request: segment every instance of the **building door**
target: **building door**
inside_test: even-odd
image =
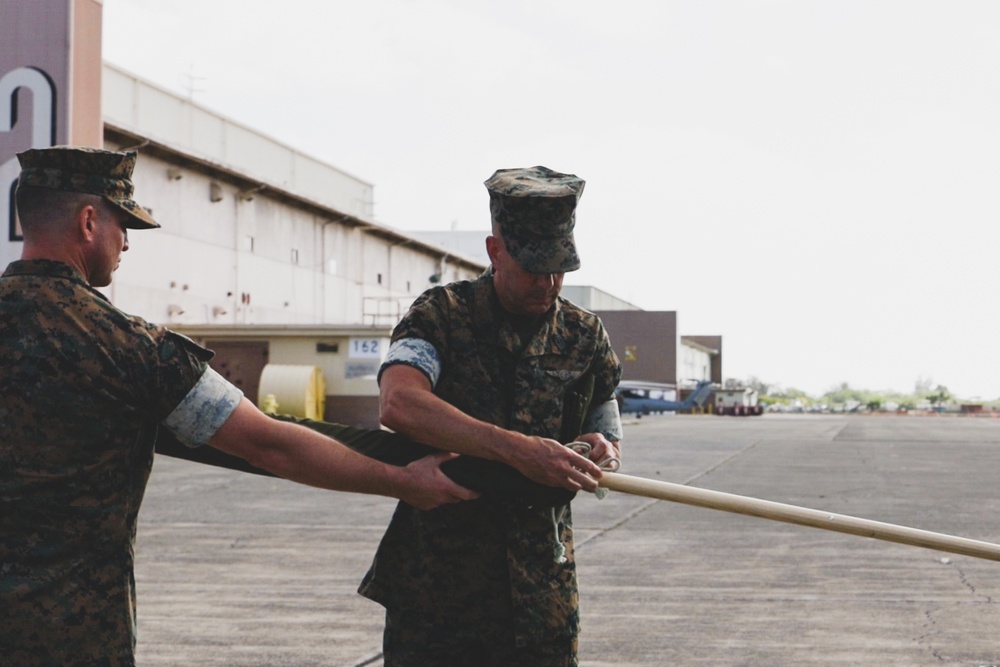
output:
[[[269,345],[267,341],[240,341],[206,340],[206,346],[217,354],[210,362],[211,367],[240,389],[246,397],[256,404],[258,400],[259,387],[261,374],[269,359]]]

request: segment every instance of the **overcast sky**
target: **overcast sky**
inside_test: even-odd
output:
[[[488,229],[488,199],[482,183],[495,169],[541,164],[588,181],[578,212],[577,240],[585,266],[566,283],[593,285],[648,310],[677,310],[680,334],[722,334],[725,376],[750,377],[818,394],[844,381],[857,388],[910,392],[920,377],[966,398],[1000,398],[1000,317],[996,302],[1000,234],[1000,3],[985,0],[734,1],[452,0],[104,0],[104,54],[107,61],[179,93],[194,82],[193,100],[374,184],[376,221],[403,230]]]

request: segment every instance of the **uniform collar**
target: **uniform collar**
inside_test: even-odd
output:
[[[521,349],[521,354],[527,356],[537,356],[549,353],[564,353],[558,341],[550,335],[552,331],[559,329],[563,319],[563,306],[561,297],[557,298],[555,304],[541,317],[539,325],[531,341],[521,341],[521,345],[517,345],[515,329],[511,322],[511,315],[502,307],[496,294],[491,273],[485,273],[479,279],[475,291],[476,311],[480,313],[490,313],[492,324],[484,322],[486,331],[496,331],[499,335],[497,342],[500,346],[512,351]]]
[[[10,263],[2,275],[5,277],[23,275],[29,275],[68,279],[92,289],[83,274],[77,269],[61,261],[46,259],[32,259],[30,260],[16,260]]]

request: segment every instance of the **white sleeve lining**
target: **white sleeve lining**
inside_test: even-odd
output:
[[[614,398],[591,409],[588,414],[582,430],[583,433],[601,433],[611,441],[620,441],[624,438],[618,403]]]
[[[163,423],[185,445],[192,448],[206,444],[228,419],[241,401],[244,394],[235,386],[209,367],[191,390]]]

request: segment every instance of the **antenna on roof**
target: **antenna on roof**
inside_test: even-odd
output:
[[[193,101],[194,94],[197,93],[205,92],[205,88],[199,86],[199,84],[204,82],[207,78],[203,77],[195,76],[194,71],[195,67],[191,63],[189,73],[182,75],[181,87],[187,92],[187,97],[188,101]]]

